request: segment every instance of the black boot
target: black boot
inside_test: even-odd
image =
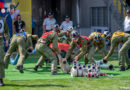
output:
[[[126,70],[130,69],[130,65],[129,64],[126,68]]]
[[[24,73],[22,64],[21,66],[17,66],[17,70],[18,69],[20,73]]]
[[[51,75],[57,75],[57,71],[53,71],[52,70]]]
[[[3,79],[0,79],[0,86],[4,86]]]
[[[34,69],[36,72],[38,70],[38,66],[35,66]]]
[[[121,68],[117,71],[125,71],[125,67],[121,66],[123,67],[119,67]]]

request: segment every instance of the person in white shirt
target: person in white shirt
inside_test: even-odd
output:
[[[65,17],[65,21],[63,21],[60,27],[61,30],[66,31],[67,31],[68,27],[73,27],[73,23],[74,22],[70,21],[70,17],[68,15]]]
[[[125,33],[129,33],[130,35],[130,10],[127,10],[127,12],[124,22],[124,31]]]
[[[56,20],[53,16],[53,13],[49,12],[48,14],[48,18],[45,19],[43,23],[43,28],[44,32],[48,32],[52,30],[53,26],[56,24]]]
[[[124,22],[124,32],[130,34],[130,10],[128,8]],[[130,58],[130,48],[128,51],[128,58]]]

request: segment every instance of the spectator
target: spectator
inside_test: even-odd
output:
[[[63,29],[61,30],[67,31],[68,27],[73,27],[73,23],[74,22],[70,21],[70,17],[68,15],[65,17],[65,21],[63,21],[60,27],[60,29]]]
[[[130,10],[128,8],[127,12],[124,22],[124,32],[130,34]],[[128,56],[130,59],[130,48],[128,51]]]
[[[127,12],[124,22],[124,29],[125,33],[129,33],[130,35],[130,10],[127,10]]]
[[[53,13],[49,12],[48,14],[48,18],[45,19],[43,23],[43,28],[44,32],[47,32],[51,31],[53,27],[56,23],[56,21],[54,17],[53,18]]]
[[[19,15],[21,14],[17,15],[17,19],[14,23],[14,32],[17,33],[24,32],[25,30],[25,22],[21,19],[21,15]]]

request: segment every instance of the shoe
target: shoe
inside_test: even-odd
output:
[[[0,86],[4,86],[3,79],[0,79]]]
[[[17,66],[17,70],[18,69],[20,73],[24,73],[23,68],[23,66]]]
[[[57,75],[57,71],[53,71],[52,70],[51,75]]]
[[[130,65],[129,64],[126,68],[126,70],[130,69]]]
[[[36,72],[38,70],[38,66],[35,66],[34,69]]]
[[[119,67],[121,68],[117,71],[125,71],[125,67]]]

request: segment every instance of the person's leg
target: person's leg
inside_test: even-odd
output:
[[[3,79],[5,76],[5,72],[4,63],[4,59],[3,61],[4,57],[4,42],[2,38],[0,38],[0,86],[4,86]]]
[[[26,55],[26,42],[24,38],[20,38],[18,39],[17,40],[18,44],[18,48],[19,54],[20,55],[19,59],[17,63],[17,69],[20,70],[21,73],[23,73],[23,63],[25,59]]]
[[[0,86],[4,86],[3,77],[4,79],[5,75],[4,63],[0,63]]]
[[[11,54],[16,50],[17,46],[16,38],[15,40],[14,38],[11,42],[11,43],[8,50],[5,55],[4,60],[5,67],[7,70],[9,63]]]
[[[54,54],[52,50],[47,46],[43,44],[43,46],[39,48],[41,52],[46,58],[50,60],[52,64],[51,67],[51,71],[52,73],[50,74],[54,75],[57,74],[57,58]]]
[[[127,63],[127,66],[129,64],[127,60],[128,59],[128,56],[127,56],[128,55],[127,52],[130,46],[130,40],[127,41],[122,46],[119,52],[119,66],[120,66],[120,68],[119,71],[125,71],[125,61]],[[127,61],[127,62],[126,61]]]
[[[43,64],[45,60],[45,57],[43,56],[41,56],[38,61],[34,68],[34,69],[36,72],[39,66],[41,67]]]
[[[88,57],[87,55],[89,62],[90,60],[91,65],[92,64],[94,63],[95,65],[95,61],[93,59],[94,53],[95,55],[95,49],[93,45],[92,48],[91,46],[88,52]]]

